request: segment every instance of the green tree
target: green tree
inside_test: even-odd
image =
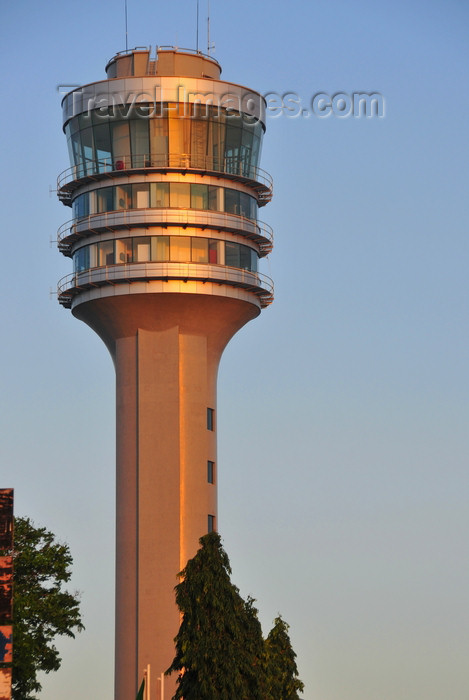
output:
[[[219,534],[212,532],[200,539],[201,547],[193,559],[189,560],[184,570],[179,574],[181,581],[176,587],[176,602],[182,614],[181,626],[175,639],[176,654],[171,666],[165,673],[179,672],[176,693],[172,700],[234,700],[263,700],[264,674],[264,642],[253,599],[243,600],[237,587],[230,582],[231,569],[228,557],[222,546]]]
[[[55,536],[44,528],[35,527],[30,519],[16,517],[14,523],[14,544],[12,554],[14,559],[13,628],[13,655],[12,694],[13,700],[35,700],[35,694],[42,689],[36,674],[41,671],[48,673],[60,669],[61,659],[53,641],[56,636],[64,635],[75,638],[75,633],[84,629],[80,615],[78,594],[64,591],[62,585],[70,580],[73,561],[68,545],[55,542]]]
[[[279,615],[274,621],[274,625],[265,642],[267,681],[267,690],[266,697],[270,700],[299,700],[298,692],[303,692],[304,684],[299,680],[296,662],[296,655],[292,647],[288,632],[289,626]]]

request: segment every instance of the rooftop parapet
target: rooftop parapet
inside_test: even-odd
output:
[[[163,46],[165,47],[157,47],[155,58],[150,57],[151,52],[149,48],[140,47],[130,50],[117,53],[106,65],[106,72],[108,79],[129,77],[154,76],[177,76],[197,78],[219,79],[221,74],[221,67],[215,59],[199,51]]]

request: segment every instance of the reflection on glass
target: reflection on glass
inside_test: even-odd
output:
[[[87,269],[109,265],[137,262],[178,262],[207,263],[217,265],[224,265],[250,271],[257,271],[258,252],[248,246],[237,243],[199,237],[181,236],[139,236],[139,237],[119,239],[101,242],[81,247],[73,253],[74,272],[81,272]]]
[[[198,106],[181,103],[166,103],[161,114],[161,105],[147,110],[139,108],[125,112],[117,110],[114,116],[105,119],[99,109],[92,113],[92,120],[85,114],[71,119],[66,126],[67,138],[70,138],[70,154],[73,165],[81,166],[85,163],[84,172],[105,172],[112,167],[116,169],[176,166],[211,169],[250,176],[258,163],[263,132],[262,124],[235,114],[227,115],[216,107]]]
[[[101,188],[93,192],[81,194],[75,198],[72,205],[74,217],[78,219],[91,214],[124,209],[158,208],[162,207],[189,208],[203,210],[217,211],[240,215],[253,220],[257,220],[257,202],[255,198],[243,192],[229,188],[191,183],[183,183],[155,182],[157,183],[140,183]]]
[[[187,236],[182,236],[180,237],[170,237],[170,260],[173,262],[191,262],[191,238]]]
[[[208,263],[208,239],[200,238],[192,238],[192,254],[191,256],[192,262],[201,263]]]

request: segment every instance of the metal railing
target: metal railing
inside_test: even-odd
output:
[[[232,267],[210,263],[146,262],[136,262],[111,265],[93,268],[80,272],[74,272],[60,279],[57,288],[59,302],[69,308],[74,297],[82,291],[94,287],[137,281],[170,280],[191,280],[224,284],[245,289],[252,292],[260,298],[262,308],[268,305],[273,301],[274,284],[272,280],[264,274]]]
[[[83,181],[113,175],[125,174],[129,171],[162,170],[192,170],[203,172],[221,173],[231,179],[239,179],[250,182],[253,187],[259,191],[266,201],[272,197],[273,181],[269,173],[260,168],[247,164],[244,159],[236,157],[217,158],[210,156],[183,153],[171,154],[140,154],[126,155],[96,160],[88,160],[78,165],[74,165],[60,173],[57,180],[58,197],[66,201],[70,196],[70,192]]]
[[[74,240],[107,230],[116,230],[141,225],[188,226],[196,228],[200,227],[217,230],[221,228],[237,233],[257,243],[263,256],[269,254],[273,247],[273,230],[267,223],[258,220],[254,221],[243,216],[221,212],[190,209],[146,208],[141,209],[121,210],[91,214],[78,220],[70,220],[61,225],[57,232],[57,244],[62,253],[69,253]]]

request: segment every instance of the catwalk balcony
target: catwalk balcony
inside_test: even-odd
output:
[[[203,210],[159,208],[148,208],[144,209],[120,210],[109,212],[92,214],[75,221],[71,220],[63,224],[57,232],[57,244],[60,251],[67,257],[71,257],[73,244],[91,235],[98,234],[108,231],[115,231],[137,227],[149,228],[154,226],[164,228],[178,227],[232,233],[240,235],[256,244],[259,248],[259,257],[264,257],[272,251],[273,245],[273,232],[270,226],[263,222],[236,215]]]
[[[272,200],[273,193],[273,182],[271,176],[265,171],[260,168],[247,165],[243,158],[233,158],[217,159],[213,157],[178,153],[179,154],[151,154],[124,156],[114,159],[90,160],[67,169],[60,174],[57,181],[57,190],[59,199],[66,205],[71,205],[72,194],[84,184],[109,178],[113,179],[134,174],[163,173],[183,173],[190,172],[201,175],[210,175],[241,183],[253,190],[256,194],[259,206],[263,206]]]
[[[203,284],[211,283],[222,286],[226,285],[243,289],[254,294],[258,297],[262,309],[273,302],[273,283],[270,278],[259,273],[221,265],[166,262],[168,263],[152,263],[136,263],[113,265],[91,269],[80,272],[70,274],[61,279],[58,284],[58,301],[66,308],[71,308],[74,299],[83,291],[106,286],[129,285],[141,282],[146,283],[154,281],[162,281],[199,282]],[[133,293],[133,290],[124,289],[123,293]],[[143,286],[142,291],[147,292],[147,288]],[[139,289],[134,289],[137,294]]]

